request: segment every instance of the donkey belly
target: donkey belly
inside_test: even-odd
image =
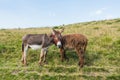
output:
[[[70,44],[66,45],[65,44],[65,49],[74,49],[74,46]]]
[[[36,50],[42,48],[42,45],[29,45],[30,48],[34,50]]]

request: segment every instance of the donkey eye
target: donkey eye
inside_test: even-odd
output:
[[[62,36],[61,37],[60,33],[58,37],[61,38]]]
[[[57,37],[53,38],[57,40]]]

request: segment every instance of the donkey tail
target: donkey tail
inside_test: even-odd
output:
[[[24,52],[24,43],[22,43],[22,52]]]

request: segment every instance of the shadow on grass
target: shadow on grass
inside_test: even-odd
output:
[[[69,61],[67,61],[61,62],[60,55],[59,51],[54,51],[56,52],[52,51],[49,51],[47,57],[46,58],[47,62],[51,64],[55,64],[60,65],[60,64],[67,65],[77,65],[79,61],[78,55],[77,55],[76,51],[72,50],[66,50],[66,55],[69,59]],[[100,59],[101,55],[100,57],[100,53],[99,55],[93,51],[91,51],[87,50],[85,54],[85,65],[89,66],[93,65],[94,62]],[[29,54],[27,57],[27,61],[30,61],[27,63],[31,63],[32,61],[32,63],[37,62],[39,61],[39,57],[40,51],[36,51],[32,52],[34,51],[29,51],[28,55]]]
[[[92,52],[88,51],[86,51],[85,56],[85,65],[89,66],[93,65],[93,64],[95,61],[100,59],[100,55],[98,55],[98,54],[93,52],[92,50]],[[69,62],[73,63],[74,65],[74,63],[78,63],[79,61],[79,59],[77,53],[73,50],[68,50],[66,53],[67,57],[69,58]],[[72,59],[72,62],[71,61]]]
[[[77,51],[72,50],[68,50],[66,51],[66,55],[69,59],[73,59],[74,61],[78,61],[78,56],[76,52]]]
[[[85,58],[85,65],[89,66],[93,65],[94,62],[100,59],[101,56],[96,53],[88,51],[86,51]]]
[[[54,61],[54,64],[63,64],[63,65],[66,64],[66,65],[77,65],[79,61],[79,59],[77,54],[76,51],[73,50],[66,50],[66,56],[69,58],[69,61],[64,61],[64,62],[61,62],[61,60],[60,60],[60,53],[59,52],[56,53],[51,56],[51,54],[46,57],[49,57],[47,60],[49,60],[51,63],[53,63],[53,61]],[[85,53],[85,65],[90,66],[93,65],[93,63],[101,58],[101,55],[98,55],[99,52],[96,53],[94,51],[86,51],[86,53]],[[55,61],[54,60],[55,60]]]

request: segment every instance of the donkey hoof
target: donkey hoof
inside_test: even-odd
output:
[[[63,58],[61,61],[62,62],[64,62]]]
[[[44,64],[48,64],[48,62],[46,61],[44,61]]]
[[[41,66],[44,64],[40,63],[38,64]]]
[[[39,65],[42,66],[42,62],[39,62]]]
[[[61,56],[62,55],[59,55],[59,59]]]
[[[80,62],[78,62],[79,67],[80,66]]]
[[[80,66],[81,69],[83,66],[83,64],[78,65]]]
[[[23,65],[24,63],[24,61],[20,61],[22,62]]]
[[[26,66],[29,65],[27,63],[23,63],[25,67]]]
[[[22,60],[21,61],[24,65],[24,60]]]
[[[66,58],[66,61],[69,62],[69,58]]]

